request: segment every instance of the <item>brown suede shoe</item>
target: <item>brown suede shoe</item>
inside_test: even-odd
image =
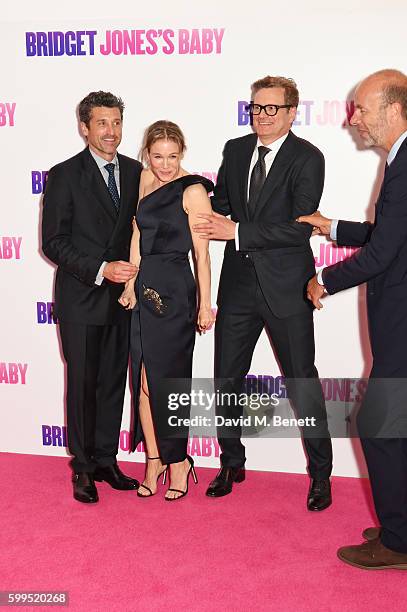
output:
[[[338,558],[346,563],[359,568],[372,570],[377,569],[394,569],[407,570],[407,553],[400,553],[389,549],[382,544],[379,538],[358,545],[343,547],[337,550]]]
[[[362,536],[365,540],[370,541],[380,537],[381,529],[381,527],[373,527],[365,529],[362,533]]]

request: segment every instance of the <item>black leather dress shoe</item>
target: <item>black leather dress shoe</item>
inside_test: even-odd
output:
[[[108,483],[113,488],[119,490],[135,490],[140,486],[138,481],[123,474],[117,464],[116,462],[115,464],[103,467],[99,466],[95,469],[94,475],[94,480],[99,482],[104,481]]]
[[[80,502],[85,503],[94,503],[98,502],[98,493],[94,482],[93,475],[89,473],[85,472],[74,473],[72,478],[73,486],[73,495],[74,499]]]
[[[313,479],[311,483],[310,488],[308,495],[307,502],[307,506],[308,510],[313,511],[321,511],[325,509],[330,506],[332,502],[331,491],[331,487],[329,479],[321,480]]]
[[[241,467],[237,468],[229,467],[222,467],[215,478],[210,484],[205,494],[210,497],[221,497],[231,493],[234,482],[238,483],[245,480],[245,469]]]

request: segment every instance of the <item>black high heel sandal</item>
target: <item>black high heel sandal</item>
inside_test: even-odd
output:
[[[156,494],[157,493],[153,493],[151,489],[147,486],[143,484],[139,484],[139,489],[141,488],[142,487],[147,490],[149,494],[148,495],[144,495],[140,494],[138,489],[137,493],[137,496],[141,498],[148,498]],[[161,484],[165,484],[167,475],[168,466],[166,466],[163,471],[158,474],[157,479],[157,483],[159,479],[163,474],[163,483]],[[147,457],[147,460],[156,460],[161,459],[161,457]]]
[[[186,490],[184,491],[178,489],[170,488],[166,491],[171,491],[176,492],[182,494],[177,497],[172,498],[164,497],[165,500],[170,502],[178,500],[184,497],[188,492],[188,488],[189,476],[191,472],[192,474],[193,480],[195,484],[198,484],[198,480],[194,466],[194,461],[188,454],[186,457],[190,465],[189,469],[187,473],[186,486]]]

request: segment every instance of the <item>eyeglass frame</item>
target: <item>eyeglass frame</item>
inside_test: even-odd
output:
[[[246,107],[246,111],[248,111],[252,116],[254,115],[256,116],[261,114],[262,110],[264,110],[265,114],[268,116],[276,116],[278,112],[281,108],[290,108],[294,105],[291,105],[287,104],[283,105],[272,104],[262,105],[253,102],[252,100]],[[270,106],[274,107],[276,109],[275,113],[271,115],[267,112],[266,107],[270,107]],[[256,113],[253,113],[253,106],[257,106],[260,108],[260,112]]]

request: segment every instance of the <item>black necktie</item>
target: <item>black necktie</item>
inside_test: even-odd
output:
[[[253,218],[254,216],[256,204],[263,186],[266,179],[266,175],[265,156],[270,152],[269,148],[262,146],[258,146],[258,159],[253,168],[250,179],[249,194],[248,206],[249,218]]]
[[[108,180],[108,189],[111,196],[117,212],[119,211],[120,203],[120,198],[117,187],[114,174],[115,164],[109,163],[103,167],[108,171],[109,175]]]

